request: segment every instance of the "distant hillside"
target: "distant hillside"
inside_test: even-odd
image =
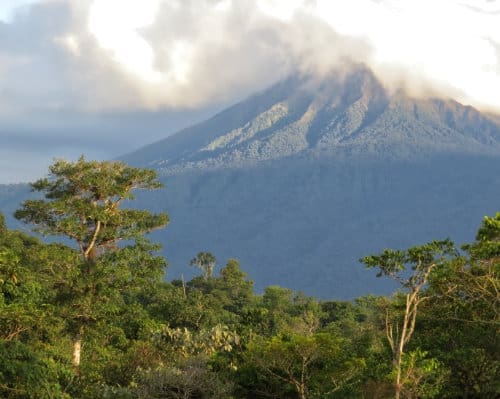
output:
[[[500,117],[484,114],[450,99],[408,97],[403,92],[389,93],[367,69],[359,68],[346,75],[333,75],[320,81],[312,78],[290,78],[220,113],[208,120],[123,157],[130,164],[158,169],[167,189],[157,192],[140,194],[135,206],[169,212],[171,222],[165,231],[154,232],[154,238],[164,244],[164,252],[170,263],[169,277],[189,276],[197,272],[188,266],[189,260],[199,251],[212,251],[222,264],[229,257],[238,258],[259,289],[271,284],[286,286],[325,298],[349,298],[372,293],[389,293],[392,288],[357,263],[360,257],[391,247],[406,247],[450,235],[459,243],[473,239],[482,217],[500,210]],[[11,186],[0,190],[0,209],[12,212],[27,191],[27,186]]]
[[[7,223],[12,227],[25,227],[13,219],[13,214],[15,210],[19,208],[19,204],[24,200],[29,197],[30,193],[30,187],[26,184],[0,184],[0,211],[5,215]]]
[[[239,257],[259,288],[269,284],[280,284],[327,298],[351,298],[362,294],[388,292],[388,287],[362,268],[356,261],[362,256],[390,247],[404,247],[451,235],[458,243],[473,239],[482,216],[498,211],[500,206],[500,118],[495,115],[486,115],[450,99],[407,97],[404,92],[388,93],[369,70],[360,68],[347,75],[333,75],[321,81],[309,78],[292,78],[246,100],[206,121],[124,157],[128,162],[159,169],[167,186],[163,193],[143,197],[144,204],[170,212],[172,222],[165,232],[157,234],[171,263],[171,275],[186,273],[188,260],[199,250],[213,251],[221,261],[228,257]]]

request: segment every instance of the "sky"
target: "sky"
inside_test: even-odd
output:
[[[448,96],[486,111],[500,113],[500,0],[153,0],[0,0],[0,183],[29,181],[44,175],[53,158],[75,158],[84,153],[89,158],[110,159],[165,137],[181,128],[202,120],[225,107],[290,75],[300,73],[321,75],[342,67],[349,61],[368,65],[388,88],[403,87],[417,95],[432,93]]]

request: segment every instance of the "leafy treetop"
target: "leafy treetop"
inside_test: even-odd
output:
[[[131,167],[121,162],[99,161],[87,161],[82,155],[77,162],[58,160],[49,168],[50,172],[49,176],[32,183],[32,190],[44,193],[45,199],[26,200],[15,214],[15,217],[25,222],[35,224],[35,231],[48,235],[64,235],[76,241],[82,254],[85,259],[93,259],[105,249],[113,248],[120,240],[135,239],[152,230],[168,224],[168,217],[165,213],[153,214],[146,210],[120,209],[121,202],[135,198],[132,192],[135,189],[156,189],[163,186],[157,179],[156,171]]]
[[[427,279],[430,270],[447,261],[450,257],[457,256],[456,250],[452,241],[448,239],[440,241],[435,240],[426,244],[410,248],[406,250],[400,250],[386,249],[379,255],[370,255],[359,260],[369,268],[379,268],[378,277],[385,275],[390,277],[399,282],[405,288],[411,289],[424,283]],[[405,271],[409,269],[413,271],[410,276]]]

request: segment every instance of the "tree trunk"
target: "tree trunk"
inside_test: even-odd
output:
[[[402,329],[395,355],[396,378],[395,385],[395,399],[399,399],[400,397],[402,387],[401,380],[402,368],[402,364],[404,349],[406,343],[409,339],[413,332],[413,327],[410,326],[410,319],[412,308],[412,306],[416,307],[415,300],[417,295],[406,294],[406,305]],[[415,308],[413,311],[416,312]]]
[[[302,399],[306,399],[306,394],[305,387],[302,385],[301,384],[298,390],[299,398]]]
[[[78,331],[75,336],[73,343],[72,364],[74,369],[76,373],[78,373],[81,357],[81,349],[84,330],[84,326],[80,326]]]
[[[401,384],[401,377],[402,369],[401,371],[402,356],[402,352],[398,352],[402,349],[399,346],[397,355],[396,356],[394,360],[396,371],[396,376],[394,384],[394,392],[395,396],[394,397],[395,399],[399,399],[400,397],[402,385]]]
[[[398,376],[397,380],[395,384],[395,399],[400,399],[401,387],[401,385],[399,381],[399,373]]]

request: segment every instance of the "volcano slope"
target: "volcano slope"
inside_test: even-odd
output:
[[[393,288],[357,263],[359,258],[388,247],[401,248],[449,236],[459,243],[472,239],[483,216],[498,211],[500,194],[500,126],[495,116],[486,116],[473,108],[447,98],[412,98],[402,91],[388,92],[369,70],[360,67],[343,74],[333,74],[323,79],[291,78],[237,104],[206,121],[123,157],[130,164],[157,169],[166,186],[165,191],[141,195],[139,206],[170,213],[171,223],[165,231],[156,233],[154,238],[162,243],[170,264],[169,277],[188,276],[196,271],[188,268],[189,261],[198,251],[211,251],[222,262],[231,257],[239,259],[259,290],[268,285],[280,285],[324,298],[347,299],[362,295],[387,293]]]

